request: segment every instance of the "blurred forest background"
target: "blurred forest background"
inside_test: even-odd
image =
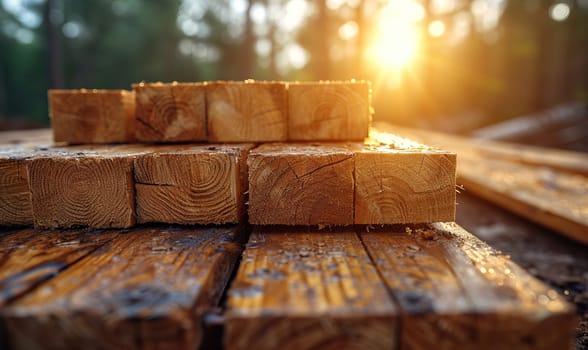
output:
[[[588,100],[588,0],[212,0],[189,1],[185,0],[0,0],[0,128],[48,125],[46,90],[50,88],[130,88],[131,83],[142,81],[196,81],[222,79],[314,80],[325,79],[368,79],[373,82],[375,119],[407,125],[463,132],[509,118],[542,110],[563,103]]]

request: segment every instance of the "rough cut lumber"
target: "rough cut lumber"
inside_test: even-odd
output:
[[[25,160],[28,156],[28,152],[24,152],[15,151],[13,147],[5,149],[0,147],[0,225],[29,225],[33,223],[33,219],[31,198],[29,186],[29,177]]]
[[[289,111],[288,130],[289,139],[296,141],[346,141],[350,140],[361,141],[368,136],[369,127],[371,119],[371,90],[370,83],[366,81],[325,81],[323,82],[293,83],[288,84],[288,106]]]
[[[132,133],[132,124],[135,112],[135,97],[133,91],[119,90],[48,90],[50,115],[55,142],[66,142],[72,144],[99,143],[115,143],[130,142]]]
[[[398,328],[396,309],[356,234],[352,231],[320,232],[301,228],[297,229],[261,228],[257,227],[251,236],[235,279],[230,286],[224,343],[227,349],[394,349],[396,344]]]
[[[530,220],[548,227],[584,244],[588,244],[588,178],[584,176],[569,174],[552,170],[544,167],[538,167],[468,156],[460,158],[458,166],[460,183],[468,190],[483,198],[510,210]]]
[[[96,228],[123,228],[132,226],[135,222],[135,203],[133,173],[133,156],[124,152],[106,152],[86,151],[74,152],[70,149],[62,153],[55,152],[45,156],[36,157],[29,161],[29,175],[34,223],[35,227],[44,228],[63,228],[79,226],[88,226]]]
[[[562,349],[569,348],[576,323],[575,311],[557,293],[529,275],[516,265],[452,222],[439,224],[405,227],[397,226],[360,234],[361,239],[393,297],[399,304],[401,315],[400,349]]]
[[[0,293],[0,314],[3,306],[32,290],[39,285],[71,266],[82,258],[93,252],[113,237],[112,233],[97,234],[92,231],[71,230],[65,231],[44,231],[33,229],[25,229],[18,231],[0,233]],[[4,345],[0,342],[0,348]]]
[[[206,119],[206,105],[205,98],[206,84],[202,83],[148,83],[132,84],[136,95],[136,111],[135,138],[140,141],[159,142],[202,141],[207,140]]]
[[[32,205],[29,184],[29,176],[27,166],[27,160],[37,155],[46,153],[50,148],[51,140],[51,132],[48,128],[41,131],[7,132],[0,133],[0,226],[10,226],[33,225],[33,220]]]
[[[137,218],[139,223],[150,222],[158,222],[188,224],[205,224],[238,223],[245,212],[245,194],[247,190],[246,154],[253,145],[201,145],[168,147],[161,149],[155,148],[153,153],[140,156],[134,161]]]
[[[146,227],[120,233],[101,248],[77,262],[37,288],[0,310],[1,322],[5,328],[9,348],[26,349],[80,348],[89,349],[196,349],[202,337],[202,314],[217,304],[241,250],[237,243],[241,232],[235,227],[221,227],[204,229],[171,227],[150,228]],[[33,256],[35,252],[24,247],[17,250],[25,258]]]
[[[433,149],[387,133],[373,144],[355,145],[355,224],[382,224],[415,223],[447,221],[453,221],[455,216],[456,191],[455,184],[456,153]]]
[[[287,141],[287,92],[285,83],[277,82],[248,81],[241,82],[214,82],[208,83],[206,96],[208,123],[208,139],[212,142],[260,142]]]
[[[346,225],[353,224],[353,153],[342,145],[314,144],[265,144],[251,151],[248,158],[249,178],[249,219],[252,224],[317,225]]]

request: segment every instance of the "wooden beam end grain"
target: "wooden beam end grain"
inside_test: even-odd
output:
[[[353,153],[341,145],[317,144],[265,144],[251,151],[248,159],[249,177],[249,219],[252,224],[317,225],[353,225]]]
[[[134,163],[134,170],[136,194],[137,214],[139,223],[150,222],[158,222],[188,224],[214,224],[237,223],[242,219],[245,212],[245,195],[247,191],[246,172],[246,155],[252,144],[235,144],[233,145],[189,145],[173,147],[154,148],[153,152],[137,157]]]
[[[132,141],[131,132],[132,122],[135,113],[134,106],[134,92],[123,90],[90,90],[83,89],[79,90],[48,90],[49,110],[55,142],[66,142],[72,144],[105,143],[120,143]]]
[[[372,145],[368,144],[360,146],[355,152],[355,224],[389,224],[438,222],[451,221],[455,220],[456,194],[456,153],[432,149],[422,145],[416,146],[404,139],[396,138],[397,144]]]
[[[79,226],[88,226],[96,228],[126,228],[135,224],[133,166],[133,157],[123,154],[100,154],[93,152],[79,153],[69,152],[64,154],[57,153],[46,156],[39,156],[28,161],[34,225],[40,228],[63,228]]]
[[[134,127],[136,139],[140,141],[153,142],[164,142],[203,141],[207,140],[206,115],[206,104],[205,99],[206,83],[141,83],[132,85],[136,95],[136,117]]]
[[[289,139],[293,141],[361,141],[368,136],[369,127],[371,122],[371,84],[367,81],[326,81],[322,82],[288,83],[288,104],[289,112],[288,129]]]
[[[287,97],[286,84],[281,82],[251,81],[243,82],[210,82],[207,87],[206,99],[207,103],[208,125],[209,141],[214,142],[262,142],[287,141]]]

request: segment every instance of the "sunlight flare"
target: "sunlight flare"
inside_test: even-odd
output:
[[[424,18],[422,6],[418,2],[405,0],[407,1],[391,1],[379,17],[378,22],[378,29],[373,34],[371,43],[366,52],[370,60],[382,68],[399,70],[404,68],[413,62],[418,54],[420,37],[419,35],[418,22]]]

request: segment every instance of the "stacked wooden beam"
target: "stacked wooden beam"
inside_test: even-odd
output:
[[[222,81],[199,83],[134,83],[132,91],[120,90],[49,90],[50,112],[55,141],[76,144],[146,142],[249,142],[318,141],[361,141],[368,136],[368,130],[371,118],[371,98],[370,83],[365,81],[286,83],[247,80],[242,82],[230,82]]]
[[[34,225],[41,228],[84,226],[100,228],[126,228],[138,223],[154,222],[188,224],[239,223],[247,209],[252,224],[316,225],[388,224],[453,221],[455,213],[455,154],[438,150],[391,135],[376,140],[367,138],[371,119],[370,84],[364,81],[296,83],[243,81],[239,82],[178,83],[142,83],[133,85],[133,91],[87,90],[49,90],[49,98],[54,140],[60,145],[6,145],[0,153],[0,165],[5,169],[0,188],[4,205],[0,217],[1,225]]]

